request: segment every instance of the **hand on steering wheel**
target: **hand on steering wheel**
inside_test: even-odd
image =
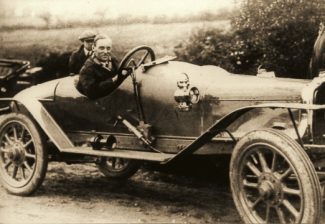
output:
[[[122,60],[119,66],[118,73],[119,74],[120,74],[124,77],[130,75],[133,71],[133,70],[138,68],[141,65],[148,62],[153,61],[155,60],[155,56],[154,52],[150,47],[146,46],[140,46],[135,48],[128,52]]]
[[[127,76],[131,74],[133,69],[131,68],[124,68],[123,70],[122,68],[121,75],[123,76]]]

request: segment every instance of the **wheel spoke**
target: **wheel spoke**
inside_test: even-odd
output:
[[[288,210],[295,218],[297,220],[299,216],[299,213],[293,205],[287,200],[283,200],[282,204],[288,209]]]
[[[0,151],[1,152],[5,153],[9,153],[9,149],[5,148],[1,148]]]
[[[34,159],[35,160],[36,159],[36,155],[28,153],[25,153],[25,156],[28,158]]]
[[[26,131],[25,127],[22,126],[22,129],[20,137],[22,140],[25,134],[25,130]]]
[[[12,144],[12,141],[9,137],[7,133],[4,135],[6,139],[9,144]]]
[[[12,163],[12,161],[10,160],[5,164],[2,166],[6,169],[8,169],[8,168]]]
[[[276,212],[279,218],[279,220],[281,224],[285,224],[286,223],[282,209],[280,207],[276,207]]]
[[[257,188],[258,186],[258,184],[256,183],[249,182],[245,179],[244,178],[243,184],[244,186],[252,188]]]
[[[248,160],[246,164],[254,174],[258,177],[262,174],[261,173],[257,167],[252,163],[249,161]]]
[[[34,141],[31,139],[30,140],[26,142],[23,146],[25,148]]]
[[[23,179],[26,179],[25,171],[23,167],[24,166],[20,166],[20,170],[22,174]]]
[[[275,167],[277,159],[277,153],[274,152],[273,155],[272,163],[271,167],[271,171],[274,172],[275,171]]]
[[[17,135],[17,131],[15,127],[14,126],[12,127],[13,131],[14,139],[17,141],[18,140]]]
[[[142,57],[137,66],[138,67],[143,63],[149,54],[149,51],[146,51],[145,55]]]
[[[17,174],[18,168],[19,167],[15,165],[14,168],[12,175],[12,178],[15,179]]]
[[[257,198],[255,202],[250,205],[250,208],[253,209],[254,209],[257,204],[261,201],[262,201],[262,197],[261,196]]]
[[[124,165],[124,160],[120,158],[118,158],[118,167],[116,168],[120,168],[119,169],[123,167]]]
[[[259,164],[258,163],[258,162],[254,154],[252,154],[251,157],[255,165]]]
[[[269,222],[270,208],[271,208],[270,205],[267,205],[266,209],[266,213],[265,222],[268,223]]]
[[[280,175],[279,179],[282,180],[289,176],[292,172],[292,170],[290,166],[284,173]]]
[[[23,164],[24,164],[27,169],[31,172],[32,172],[32,169],[29,164],[25,161]]]
[[[121,165],[120,160],[119,158],[116,158],[115,163],[115,167],[113,168],[117,169],[120,168]]]
[[[301,191],[299,190],[286,187],[282,187],[284,188],[282,189],[284,193],[294,195],[301,196]]]
[[[258,152],[258,156],[261,164],[262,170],[264,172],[268,172],[270,170],[265,159],[264,154],[263,156],[262,152]]]
[[[115,170],[116,166],[116,158],[113,158],[112,161],[112,168],[114,168]]]
[[[134,59],[132,58],[130,58],[126,66],[124,67],[129,67],[131,64],[132,62],[133,66],[137,66],[137,65]]]

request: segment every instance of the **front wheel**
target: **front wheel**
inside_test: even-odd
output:
[[[113,179],[121,180],[126,179],[134,175],[142,165],[141,161],[127,159],[119,158],[113,158],[109,157],[109,158],[102,157],[97,165],[100,171],[107,177]]]
[[[0,121],[0,179],[3,186],[9,193],[17,195],[26,196],[31,194],[41,185],[46,173],[48,162],[47,152],[44,141],[44,136],[41,130],[34,124],[32,120],[23,114],[15,113],[5,115],[1,116]]]
[[[242,138],[236,145],[231,159],[230,168],[230,179],[233,198],[237,209],[241,217],[245,223],[319,223],[322,207],[320,184],[314,168],[308,156],[297,142],[293,140],[286,135],[275,130],[261,130],[251,132]]]

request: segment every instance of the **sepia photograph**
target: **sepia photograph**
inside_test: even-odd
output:
[[[325,0],[319,0],[55,0],[0,0],[0,224],[152,223],[325,223],[323,203],[325,190]]]

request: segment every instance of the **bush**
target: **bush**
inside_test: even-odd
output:
[[[230,72],[236,73],[255,74],[257,65],[256,61],[261,56],[261,52],[257,49],[254,49],[254,44],[250,43],[248,37],[246,41],[242,41],[242,37],[245,35],[249,36],[246,31],[242,33],[238,31],[233,33],[224,31],[217,29],[211,29],[201,28],[192,33],[188,41],[184,43],[181,43],[175,47],[174,52],[178,58],[178,59],[200,65],[207,65],[207,64],[220,66]]]
[[[309,60],[311,57],[313,45],[317,35],[320,22],[325,19],[323,10],[325,10],[322,0],[244,0],[241,4],[241,12],[233,18],[231,22],[232,26],[232,32],[224,33],[219,30],[199,30],[192,35],[187,43],[176,46],[175,51],[176,55],[181,59],[190,62],[200,64],[212,64],[220,66],[231,72],[237,73],[256,74],[256,68],[261,65],[268,70],[275,71],[276,75],[282,77],[307,78]]]
[[[228,49],[230,48],[232,35],[228,33],[224,33],[222,30],[216,29],[209,29],[201,28],[192,33],[188,41],[184,43],[181,43],[175,47],[174,51],[178,59],[192,63],[200,65],[206,65],[208,64],[220,66],[225,69],[233,71],[234,67],[229,60],[229,54]]]
[[[247,0],[242,3],[242,9],[240,15],[232,20],[232,24],[235,31],[240,32],[239,38],[246,42],[253,45],[253,49],[259,49],[260,55],[256,62],[261,64],[266,68],[274,71],[279,76],[302,78],[307,77],[309,61],[311,57],[313,44],[317,36],[319,24],[324,17],[322,10],[323,0]],[[249,35],[244,34],[240,31],[248,31]]]

